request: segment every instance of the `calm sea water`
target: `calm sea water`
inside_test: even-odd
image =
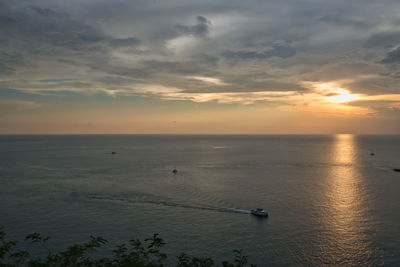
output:
[[[52,237],[51,245],[56,250],[75,243],[88,240],[89,235],[100,235],[114,243],[121,243],[137,237],[144,238],[158,232],[167,242],[166,251],[174,256],[183,251],[196,256],[209,256],[219,260],[232,259],[232,249],[242,248],[249,257],[249,262],[261,265],[336,265],[340,266],[363,265],[400,266],[400,173],[391,170],[400,167],[400,136],[357,136],[351,135],[307,136],[161,136],[77,135],[73,136],[0,136],[0,224],[12,238],[19,238],[36,231]],[[261,219],[249,214],[249,210],[258,207],[265,208],[270,214],[269,219]],[[175,165],[179,171],[174,175],[171,171]]]

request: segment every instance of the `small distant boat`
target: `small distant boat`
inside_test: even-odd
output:
[[[116,154],[118,152],[112,151],[111,154]]]
[[[260,208],[256,208],[256,209],[251,210],[251,214],[255,215],[256,216],[264,217],[268,217],[268,212]]]
[[[400,168],[394,168],[393,171],[398,172],[400,172]]]
[[[371,152],[370,155],[373,156],[376,154],[373,152]]]
[[[174,169],[172,171],[173,174],[176,174],[178,171],[176,167],[176,161],[174,164]]]

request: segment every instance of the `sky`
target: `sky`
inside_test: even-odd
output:
[[[342,133],[365,134],[400,134],[400,2],[396,0],[338,0],[332,1],[310,0],[261,1],[211,0],[67,0],[0,0],[0,134],[329,134]]]

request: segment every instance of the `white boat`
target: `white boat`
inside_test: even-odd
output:
[[[264,217],[268,217],[268,212],[260,208],[255,209],[251,210],[251,214],[255,215],[256,216]]]

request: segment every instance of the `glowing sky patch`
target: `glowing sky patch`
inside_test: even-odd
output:
[[[217,78],[209,77],[193,76],[191,77],[190,78],[212,84],[217,85],[226,85],[228,84],[224,82]]]
[[[341,89],[343,90],[339,90],[332,92],[338,95],[336,95],[328,97],[328,100],[332,102],[340,103],[349,102],[358,99],[358,96],[354,94],[352,94],[347,90],[345,90]]]

